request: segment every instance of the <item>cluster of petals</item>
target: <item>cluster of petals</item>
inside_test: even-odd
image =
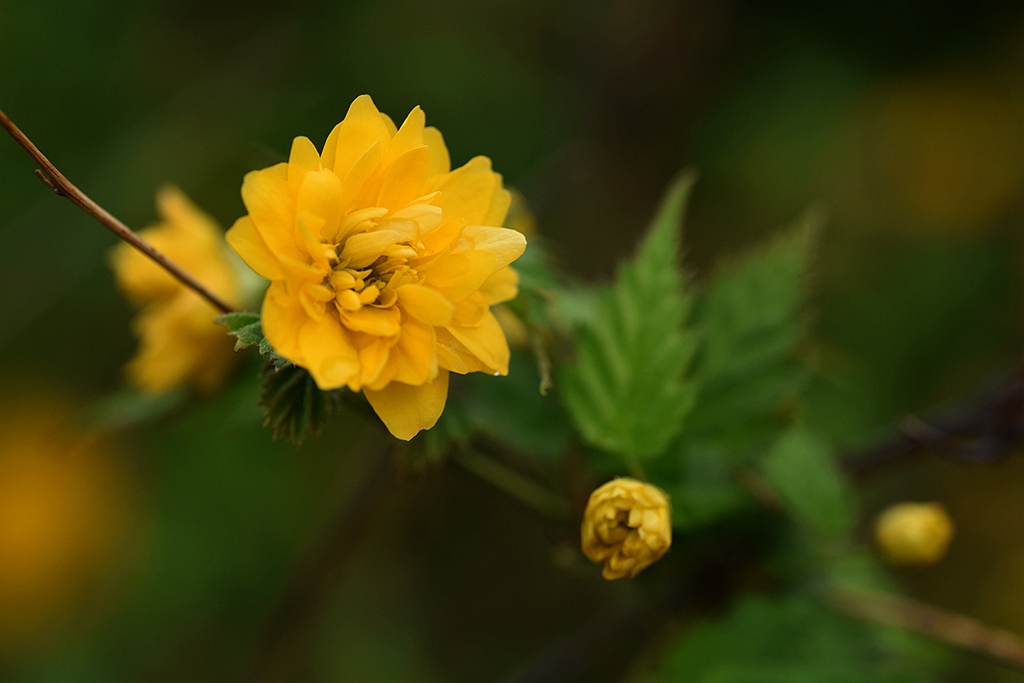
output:
[[[879,549],[888,562],[898,565],[925,565],[934,563],[943,558],[953,537],[954,525],[944,506],[939,503],[920,503],[904,502],[889,507],[878,517],[875,527],[875,538]]]
[[[629,478],[617,478],[602,485],[591,494],[584,513],[581,531],[581,546],[584,553],[591,561],[603,565],[602,576],[608,580],[635,577],[638,573],[662,557],[671,545],[671,508],[666,494],[654,485]]]
[[[441,133],[425,124],[423,112],[416,107],[399,128],[365,95],[354,100],[344,120],[334,128],[320,153],[306,137],[295,138],[288,161],[246,175],[241,193],[248,213],[228,231],[227,241],[256,272],[271,281],[260,311],[264,334],[277,353],[307,370],[323,391],[345,387],[362,392],[393,435],[406,440],[437,422],[446,402],[449,373],[485,372],[500,375],[508,373],[509,344],[489,307],[517,295],[517,275],[508,265],[522,254],[526,243],[522,233],[502,227],[511,199],[487,157],[476,157],[453,171]]]
[[[146,393],[158,393],[186,384],[203,391],[213,390],[222,383],[233,361],[232,345],[223,328],[213,322],[219,311],[197,293],[183,285],[159,265],[126,243],[121,243],[111,252],[111,263],[119,288],[142,309],[131,325],[141,345],[126,369],[130,380]],[[167,257],[193,275],[224,300],[234,305],[240,297],[240,284],[229,253],[224,246],[223,231],[214,220],[191,203],[178,188],[166,187],[157,193],[157,208],[161,222],[139,232],[140,236]]]

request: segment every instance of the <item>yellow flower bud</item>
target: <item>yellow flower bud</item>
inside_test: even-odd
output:
[[[603,564],[603,577],[608,580],[634,577],[641,571],[662,557],[671,545],[671,508],[666,494],[656,486],[629,478],[617,478],[601,486],[592,493],[584,513],[581,531],[581,545],[583,551],[592,562]]]
[[[900,565],[925,565],[934,563],[942,559],[952,538],[954,529],[952,521],[941,503],[901,503],[889,507],[878,517],[875,527],[875,541],[882,554],[890,563]]]

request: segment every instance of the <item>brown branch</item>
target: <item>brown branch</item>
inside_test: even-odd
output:
[[[93,201],[66,178],[15,124],[0,109],[0,125],[32,158],[41,167],[34,172],[38,177],[58,195],[65,197],[102,224],[121,239],[140,251],[166,270],[184,285],[203,297],[219,310],[225,313],[233,312],[235,308],[209,290],[192,276],[155,249],[119,220]]]
[[[973,652],[1015,669],[1024,671],[1024,639],[1013,633],[987,626],[972,618],[942,609],[905,597],[857,588],[837,588],[830,592],[829,599],[835,609],[843,614],[866,621],[897,627]]]
[[[900,426],[897,434],[864,451],[848,455],[843,460],[844,467],[854,478],[863,478],[931,451],[935,451],[951,460],[967,463],[995,462],[1005,458],[1024,442],[1024,369],[1019,369],[992,382],[977,395],[963,402],[942,408],[923,418],[908,416]]]

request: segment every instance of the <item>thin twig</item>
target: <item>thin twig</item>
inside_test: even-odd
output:
[[[150,245],[119,220],[93,201],[66,178],[14,123],[0,109],[0,125],[32,158],[42,168],[35,170],[36,175],[59,196],[65,197],[102,224],[121,239],[143,253],[167,271],[184,285],[203,297],[219,310],[225,313],[233,312],[235,308],[199,283],[195,278]]]
[[[829,600],[839,612],[863,620],[898,627],[981,655],[1014,669],[1024,671],[1024,638],[1004,630],[989,627],[972,618],[901,596],[856,588],[836,588],[829,593]]]
[[[929,451],[935,451],[952,460],[967,463],[995,462],[1005,458],[1024,441],[1024,370],[1018,369],[995,382],[972,399],[943,408],[924,418],[910,416],[903,421],[897,434],[864,451],[848,455],[843,462],[845,469],[856,478],[862,478]]]

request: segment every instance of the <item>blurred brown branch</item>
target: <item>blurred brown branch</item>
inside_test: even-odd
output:
[[[979,654],[1016,669],[1024,671],[1024,639],[1010,632],[989,627],[974,619],[901,596],[856,588],[836,588],[829,593],[829,600],[839,612],[863,620],[897,627],[935,639]]]
[[[863,478],[898,463],[930,451],[936,451],[953,460],[968,463],[994,462],[1008,457],[1013,449],[1024,443],[1024,368],[991,382],[974,397],[939,410],[924,418],[907,417],[896,435],[867,450],[847,456],[844,460],[844,467],[854,478]]]
[[[183,284],[203,297],[219,310],[225,313],[233,312],[234,308],[212,292],[179,266],[155,249],[119,220],[93,201],[65,177],[16,125],[0,109],[0,125],[32,158],[41,168],[35,170],[35,174],[59,196],[65,197],[110,230],[121,239],[140,251],[166,270]]]

